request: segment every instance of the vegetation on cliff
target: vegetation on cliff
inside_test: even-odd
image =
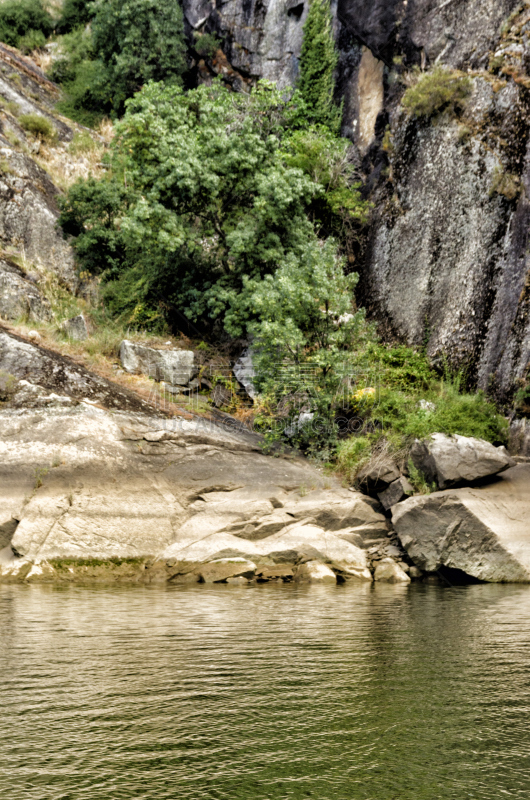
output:
[[[402,105],[413,115],[420,118],[431,118],[445,111],[455,114],[461,111],[465,102],[472,90],[472,83],[469,77],[463,73],[437,66],[431,71],[419,76],[417,82],[407,89],[402,99]]]
[[[383,346],[354,298],[357,275],[351,272],[371,206],[362,197],[349,142],[337,135],[341,112],[333,100],[336,59],[329,6],[325,0],[313,0],[306,23],[298,86],[289,92],[262,81],[248,93],[235,93],[220,79],[193,89],[183,89],[181,78],[185,69],[181,9],[175,0],[118,0],[93,6],[81,0],[67,1],[60,24],[62,56],[53,62],[50,75],[61,82],[68,96],[60,108],[86,123],[96,122],[103,110],[115,116],[115,135],[102,164],[98,149],[98,174],[75,182],[62,200],[61,225],[74,246],[81,275],[97,277],[105,309],[92,317],[111,333],[90,341],[111,356],[125,329],[167,335],[185,323],[200,337],[194,345],[211,349],[224,342],[251,341],[259,396],[245,417],[269,438],[294,444],[325,461],[337,461],[350,480],[371,455],[387,451],[403,461],[413,438],[435,431],[479,436],[499,443],[505,435],[503,420],[483,395],[463,394],[464,382],[434,372],[423,355],[408,348]],[[458,105],[466,92],[466,79],[435,72],[404,95],[412,114],[428,116]],[[20,121],[44,141],[47,135],[36,120]],[[230,400],[225,410],[244,413]]]
[[[311,0],[308,14],[304,27],[304,35],[300,58],[298,88],[305,103],[305,114],[308,121],[329,127],[335,133],[339,133],[341,121],[341,108],[334,103],[335,80],[334,75],[338,59],[333,33],[333,22],[328,0]]]

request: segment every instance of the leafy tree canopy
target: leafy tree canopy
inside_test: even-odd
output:
[[[127,103],[127,113],[117,128],[109,174],[103,182],[78,182],[70,191],[60,219],[66,232],[78,236],[75,245],[82,268],[101,273],[113,284],[115,306],[138,319],[137,297],[120,294],[126,272],[140,292],[142,307],[176,308],[190,319],[210,326],[217,319],[233,334],[243,333],[259,312],[254,302],[246,299],[256,293],[256,283],[288,262],[291,271],[318,258],[317,233],[308,210],[323,195],[335,167],[317,169],[313,158],[307,163],[295,163],[300,142],[292,139],[292,126],[301,108],[297,97],[289,99],[264,81],[250,95],[234,94],[219,83],[185,93],[178,87],[151,83]],[[341,212],[356,221],[365,210],[348,170],[340,176],[338,168],[332,182],[342,191]],[[307,132],[313,139],[323,136],[324,148],[332,147],[326,136],[316,130]]]
[[[186,66],[182,9],[178,0],[105,0],[96,6],[96,12],[92,25],[94,50],[108,71],[110,93],[114,110],[119,114],[123,109],[125,100],[139,90],[143,85],[152,80],[178,84]]]

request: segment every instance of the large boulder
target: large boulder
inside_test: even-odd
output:
[[[492,582],[530,582],[530,465],[518,465],[502,474],[495,482],[478,487],[447,490],[424,496],[413,497],[393,507],[392,520],[401,542],[416,565],[423,571],[433,572],[443,567],[459,570],[477,579]]]
[[[377,565],[374,572],[374,581],[393,583],[410,583],[410,578],[400,565],[390,558],[383,558]]]
[[[328,584],[336,584],[337,580],[336,575],[330,567],[323,563],[316,561],[309,561],[297,567],[294,576],[297,582],[321,583]]]
[[[436,483],[441,490],[455,485],[470,483],[501,472],[516,464],[503,447],[496,447],[486,441],[470,437],[437,433],[420,442],[416,440],[411,449],[411,458],[416,468],[421,471],[428,481]]]
[[[172,349],[164,350],[152,348],[135,342],[124,340],[121,344],[119,354],[123,368],[128,372],[135,374],[144,374],[158,381],[164,380],[171,385],[186,386],[198,371],[194,363],[194,353],[190,351]]]

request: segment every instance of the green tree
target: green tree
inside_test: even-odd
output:
[[[334,104],[334,73],[338,58],[333,35],[332,19],[329,0],[311,0],[308,15],[304,25],[302,49],[300,58],[298,88],[306,107],[305,114],[309,122],[326,126],[336,134],[339,130],[341,118],[341,109]]]
[[[132,269],[142,273],[152,305],[162,304],[175,306],[190,319],[208,324],[224,319],[242,290],[245,278],[258,278],[273,271],[289,252],[299,259],[307,242],[316,236],[306,212],[307,205],[323,188],[296,167],[287,166],[280,144],[297,109],[269,84],[259,85],[251,95],[235,94],[219,83],[184,93],[179,87],[150,84],[129,101],[126,115],[117,128],[112,159],[112,169],[103,184],[82,182],[73,186],[63,207],[62,222],[66,232],[78,235],[75,245],[82,267],[112,279]],[[98,245],[99,237],[110,241],[117,230],[125,254],[118,269],[112,250]],[[128,298],[124,308],[130,309]]]
[[[265,420],[265,429],[274,431],[272,439],[288,438],[304,449],[323,452],[330,458],[337,439],[336,410],[340,405],[341,389],[354,368],[356,351],[370,330],[365,324],[364,312],[354,308],[353,293],[357,280],[357,274],[345,275],[342,262],[337,255],[335,243],[331,238],[324,242],[310,238],[299,255],[287,254],[274,273],[259,279],[248,279],[232,307],[244,306],[248,320],[246,333],[252,337],[256,387],[267,399],[273,411],[271,418]],[[234,315],[227,315],[227,330],[234,335],[241,334],[240,325],[233,323]],[[310,414],[305,425],[299,425],[300,413]],[[273,420],[278,408],[282,409],[279,419]]]
[[[0,5],[0,40],[9,45],[17,47],[21,39],[31,33],[40,32],[44,37],[48,37],[53,29],[53,22],[51,16],[45,9],[41,0],[8,0]]]
[[[182,10],[178,0],[105,0],[96,7],[96,12],[92,25],[94,50],[108,72],[108,88],[114,111],[121,115],[125,101],[151,80],[178,85],[186,67],[184,34]]]

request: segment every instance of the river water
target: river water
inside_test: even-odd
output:
[[[530,798],[530,587],[487,585],[444,588],[419,584],[408,587],[383,586],[297,587],[266,585],[254,587],[91,588],[12,585],[0,587],[0,797],[9,800],[266,800],[448,800]]]

